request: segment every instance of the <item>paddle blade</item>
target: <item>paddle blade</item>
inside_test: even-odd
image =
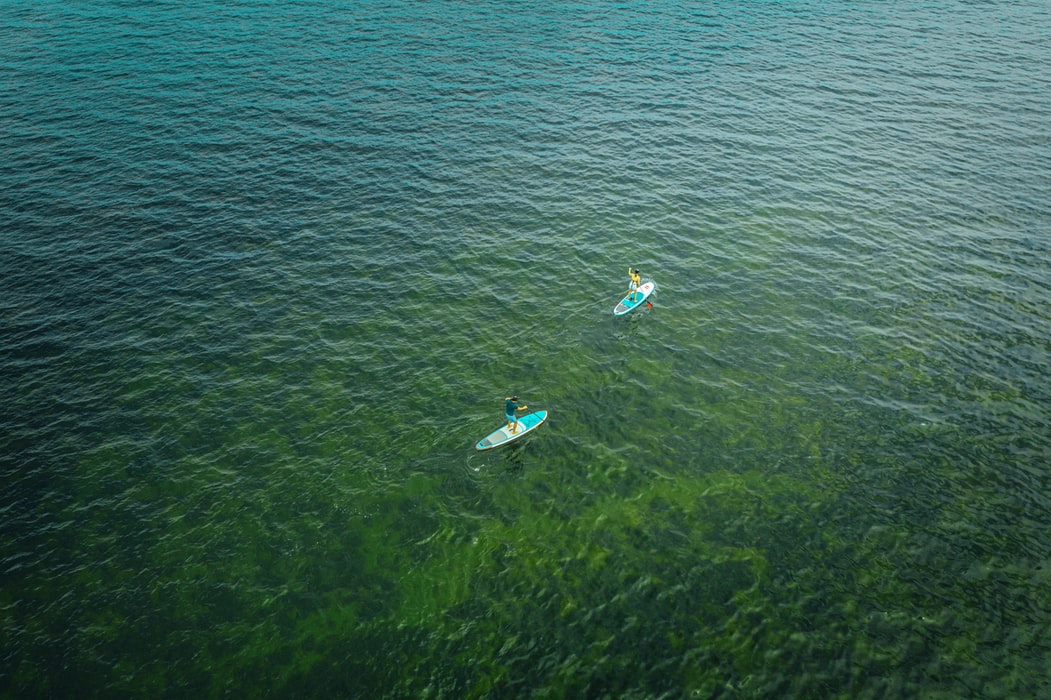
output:
[[[648,309],[652,309],[653,307],[652,303],[651,303],[648,301],[647,300],[646,305]]]

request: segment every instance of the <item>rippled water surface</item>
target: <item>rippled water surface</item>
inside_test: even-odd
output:
[[[997,2],[341,2],[1,2],[0,325],[0,697],[723,698],[1032,698],[1051,695],[1051,474],[1051,43],[1051,9],[1044,0]],[[472,445],[500,424],[509,393],[551,418],[519,443],[481,454]],[[631,264],[659,285],[651,308],[613,318]]]

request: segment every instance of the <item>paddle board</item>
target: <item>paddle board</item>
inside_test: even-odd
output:
[[[613,311],[614,315],[621,316],[626,314],[635,309],[645,301],[655,289],[655,283],[652,281],[647,281],[638,288],[627,295],[616,305]]]
[[[506,423],[499,429],[491,433],[476,444],[476,450],[486,450],[494,448],[517,439],[537,428],[545,421],[548,415],[547,411],[541,410],[521,416],[518,421],[515,433],[512,435]]]

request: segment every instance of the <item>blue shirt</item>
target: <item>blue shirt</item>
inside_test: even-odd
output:
[[[517,403],[509,399],[506,401],[505,410],[505,415],[509,416],[513,416],[517,408]]]

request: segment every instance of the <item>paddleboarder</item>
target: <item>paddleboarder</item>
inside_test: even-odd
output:
[[[631,280],[629,286],[629,291],[633,292],[630,298],[633,302],[635,297],[634,291],[638,289],[641,286],[642,282],[639,270],[629,266],[628,271]]]
[[[529,407],[525,405],[517,406],[518,399],[517,395],[513,395],[505,399],[505,416],[508,422],[508,427],[512,435],[517,431],[518,417],[516,412],[524,410]]]

